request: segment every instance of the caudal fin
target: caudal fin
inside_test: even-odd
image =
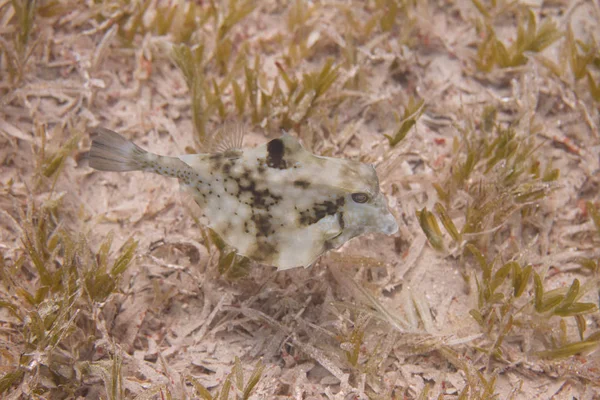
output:
[[[113,131],[105,128],[96,128],[92,134],[92,145],[89,154],[89,166],[95,169],[103,171],[131,171],[143,169],[145,165],[147,152],[130,141]]]

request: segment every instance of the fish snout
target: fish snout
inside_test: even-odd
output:
[[[398,224],[391,212],[387,211],[387,215],[385,215],[382,221],[381,228],[380,227],[381,232],[387,235],[391,235],[395,234],[398,230],[399,229]]]
[[[387,235],[392,235],[398,232],[399,227],[397,222],[389,207],[385,198],[381,193],[374,205],[377,211],[378,216],[376,220],[376,230]]]

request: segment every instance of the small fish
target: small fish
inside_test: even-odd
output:
[[[229,144],[214,153],[188,154],[175,157],[157,155],[144,150],[115,132],[104,128],[97,128],[92,136],[92,144],[89,155],[89,165],[95,169],[105,171],[147,171],[178,179],[182,187],[200,207],[207,226],[212,229],[239,254],[261,263],[273,265],[283,270],[301,266],[308,267],[327,250],[337,248],[356,236],[370,232],[380,232],[389,235],[396,233],[398,226],[379,187],[379,181],[373,166],[350,160],[317,156],[305,150],[295,138],[287,133],[256,148],[241,148],[241,140],[230,140]]]

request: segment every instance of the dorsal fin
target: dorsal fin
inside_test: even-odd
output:
[[[216,131],[214,135],[206,139],[206,142],[204,146],[207,152],[214,153],[224,153],[231,150],[241,149],[243,145],[243,140],[246,130],[245,126],[243,124],[239,123],[228,122]]]

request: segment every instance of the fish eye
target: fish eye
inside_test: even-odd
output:
[[[359,193],[352,193],[351,196],[353,201],[357,203],[366,203],[369,199],[369,195],[365,193],[357,192]]]

